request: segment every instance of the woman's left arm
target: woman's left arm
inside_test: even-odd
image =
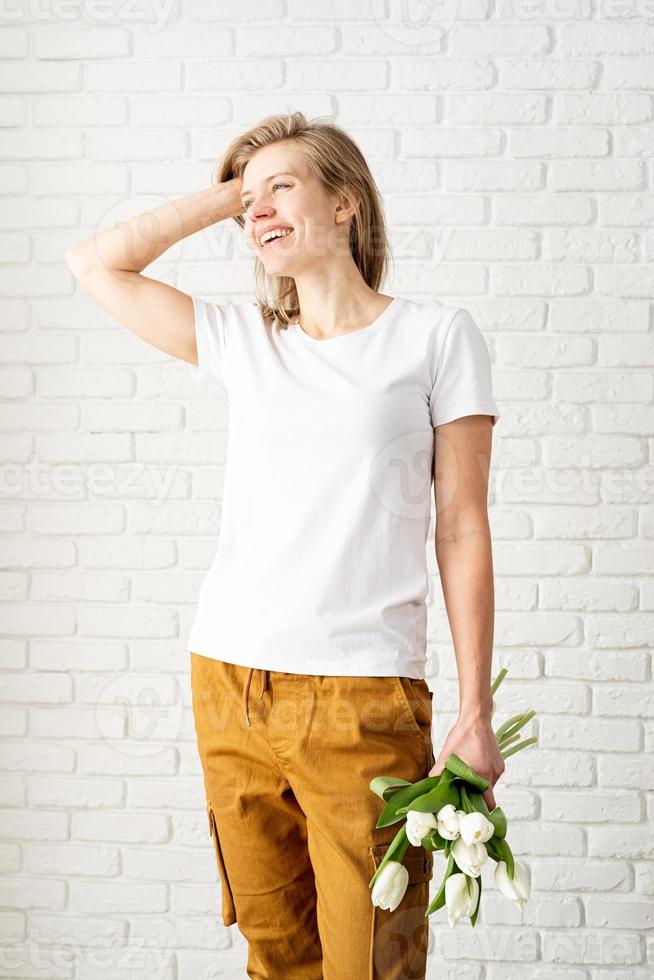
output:
[[[453,640],[459,680],[459,714],[430,773],[436,775],[442,772],[446,758],[453,752],[489,781],[490,787],[483,795],[489,810],[497,806],[492,789],[504,770],[505,765],[493,732],[491,716],[492,711],[491,678],[494,624],[494,592],[492,548],[487,506],[488,484],[492,439],[492,417],[488,415],[469,415],[436,427],[434,451],[434,488],[436,508],[435,551],[447,613]]]

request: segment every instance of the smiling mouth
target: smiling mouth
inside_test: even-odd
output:
[[[266,249],[274,244],[279,242],[288,237],[293,233],[293,229],[289,229],[286,234],[280,236],[276,236],[270,239],[262,245],[258,246],[262,249]]]

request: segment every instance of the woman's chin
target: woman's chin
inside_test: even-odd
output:
[[[261,260],[266,272],[272,275],[281,276],[295,276],[296,263],[285,258],[279,257],[278,259],[265,261]]]

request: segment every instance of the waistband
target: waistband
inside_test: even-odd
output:
[[[258,700],[262,699],[268,684],[268,676],[270,672],[269,669],[249,668],[247,677],[244,685],[243,696],[243,706],[247,725],[251,728],[251,723],[249,715],[249,692],[253,675],[255,670],[260,670],[262,677],[262,685]]]

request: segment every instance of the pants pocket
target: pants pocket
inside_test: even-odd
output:
[[[428,686],[425,681],[412,679],[407,677],[395,676],[394,680],[398,700],[408,729],[413,731],[418,737],[425,741],[431,733],[432,717],[432,703]]]
[[[396,730],[397,734],[407,731],[416,737],[423,751],[425,776],[435,764],[432,737],[433,705],[433,695],[424,679],[415,679],[397,675],[393,679],[396,695],[396,699],[400,709],[400,727]]]
[[[428,851],[423,847],[416,847],[410,844],[402,862],[409,874],[409,884],[424,881],[430,881],[433,877],[433,852]],[[373,862],[371,876],[376,872],[393,838],[387,843],[371,845],[370,854]],[[394,825],[395,833],[397,833],[397,826]]]
[[[424,679],[420,679],[410,678],[410,683],[415,697],[421,702],[422,706],[427,713],[431,720],[433,708],[433,693]]]
[[[429,901],[429,882],[433,877],[433,853],[422,848],[409,845],[402,862],[409,872],[409,882],[403,899],[393,912],[373,907],[371,930],[368,980],[424,980],[426,974],[429,937],[429,918],[425,916]],[[389,844],[379,844],[370,846],[372,874],[378,868]]]
[[[227,927],[237,923],[237,919],[233,896],[225,866],[221,848],[217,825],[214,813],[210,802],[208,802],[207,807],[209,822],[209,834],[213,838],[216,858],[221,883],[222,903],[222,917],[224,925]]]

